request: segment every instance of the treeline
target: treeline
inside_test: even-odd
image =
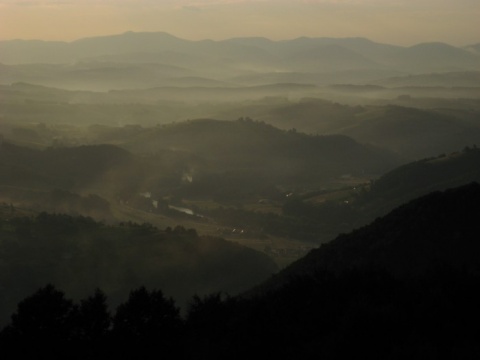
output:
[[[341,359],[356,357],[375,359],[422,359],[426,358],[473,359],[480,355],[480,348],[475,330],[480,318],[478,287],[480,283],[480,277],[446,267],[440,267],[428,277],[399,279],[380,269],[368,268],[356,269],[335,275],[325,271],[295,278],[279,289],[253,297],[225,297],[218,293],[203,297],[193,297],[187,313],[182,319],[173,300],[166,298],[160,290],[149,291],[144,287],[131,291],[128,299],[117,307],[113,313],[109,312],[105,295],[99,289],[91,296],[76,303],[65,297],[64,293],[48,285],[21,301],[10,322],[0,333],[0,346],[5,353],[15,350],[16,355],[34,358],[65,359],[135,358],[222,359],[244,359],[253,355],[262,357],[286,359],[308,359],[312,358]]]
[[[47,285],[19,303],[17,311],[12,315],[10,324],[0,333],[0,343],[3,351],[31,358],[67,359],[128,358],[150,358],[145,356],[160,351],[164,354],[172,354],[177,350],[183,329],[183,323],[179,315],[179,310],[171,299],[165,298],[162,292],[157,290],[149,291],[142,287],[132,291],[127,301],[119,305],[113,317],[109,311],[105,294],[97,289],[93,295],[76,303],[66,298],[64,293],[51,285]]]

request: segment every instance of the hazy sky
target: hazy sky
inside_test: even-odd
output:
[[[274,39],[287,39],[303,36],[353,37],[358,36],[370,38],[375,41],[406,45],[430,41],[441,41],[456,45],[466,45],[480,42],[480,0],[191,0],[0,0],[0,39],[23,39],[72,40],[84,37],[122,33],[126,31],[165,31],[182,38],[194,40],[210,38],[215,40],[245,36],[262,36]]]

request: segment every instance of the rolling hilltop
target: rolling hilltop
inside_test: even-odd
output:
[[[91,144],[91,140],[77,135],[84,132],[81,125],[104,125],[122,127],[127,124],[149,126],[183,121],[187,118],[204,118],[234,120],[247,116],[285,130],[293,129],[309,134],[347,135],[358,142],[388,149],[409,161],[451,152],[480,142],[480,128],[478,122],[480,104],[476,98],[432,98],[396,95],[391,89],[374,86],[342,86],[328,87],[331,91],[379,98],[373,104],[349,105],[313,97],[294,99],[282,96],[285,92],[300,95],[311,90],[312,86],[293,84],[280,84],[263,86],[232,88],[157,88],[141,90],[112,91],[107,93],[84,91],[70,91],[19,83],[9,86],[0,86],[2,102],[0,131],[4,132],[6,139],[11,139],[29,146],[51,145],[55,141],[64,139],[66,144]],[[204,122],[205,130],[214,130],[211,124]],[[115,141],[114,135],[105,141]],[[208,102],[209,98],[216,98],[215,102]],[[196,99],[199,103],[192,102],[188,99]],[[397,97],[388,101],[390,95]],[[196,92],[202,93],[195,97]]]
[[[295,128],[299,131],[314,134],[340,134],[348,136],[363,144],[368,144],[387,149],[408,160],[414,160],[455,151],[469,144],[480,143],[480,128],[478,122],[474,119],[479,112],[474,110],[464,111],[440,109],[419,109],[412,107],[392,105],[354,106],[313,98],[305,98],[298,101],[289,101],[285,99],[267,99],[239,104],[220,112],[218,116],[229,119],[233,118],[234,114],[243,113],[249,113],[256,118],[283,129]]]
[[[164,154],[172,154],[179,161],[172,167],[186,171],[190,170],[201,174],[210,173],[247,173],[252,177],[269,180],[279,185],[293,181],[302,182],[325,180],[347,174],[378,174],[399,164],[399,160],[389,152],[371,147],[361,145],[346,136],[311,136],[294,131],[283,131],[266,124],[246,119],[235,121],[198,120],[152,128],[130,127],[121,128],[95,127],[90,128],[90,141],[101,144],[112,143],[117,145],[104,145],[49,148],[45,150],[36,150],[3,143],[0,160],[14,169],[36,173],[53,182],[71,182],[68,186],[88,187],[88,182],[99,178],[106,173],[134,167],[134,163],[140,164],[150,160],[136,158],[125,150],[138,155],[160,156]],[[161,169],[161,162],[150,170],[153,178]]]
[[[293,178],[307,180],[310,176],[316,179],[342,175],[346,173],[362,173],[381,172],[395,163],[395,157],[387,152],[361,145],[344,136],[310,136],[294,131],[283,131],[266,124],[246,119],[234,121],[198,120],[147,130],[124,143],[124,147],[135,153],[152,153],[165,149],[172,149],[190,152],[210,162],[209,166],[224,171],[233,171],[237,169],[250,169],[252,175],[256,172],[261,177],[267,176],[280,182]]]

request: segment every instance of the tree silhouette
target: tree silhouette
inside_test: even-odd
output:
[[[111,325],[111,317],[107,307],[107,299],[104,293],[100,289],[96,289],[94,295],[89,297],[86,299],[81,301],[79,309],[79,324],[81,335],[93,341],[101,340],[107,333]]]
[[[202,298],[195,294],[189,305],[187,316],[186,330],[188,334],[188,338],[191,342],[190,350],[191,350],[190,356],[194,357],[199,353],[207,354],[216,358],[228,358],[240,354],[236,346],[238,329],[234,329],[231,324],[236,311],[238,311],[236,300],[228,296],[224,296],[220,293],[215,293]],[[235,325],[241,324],[237,321]],[[237,353],[233,356],[232,352]]]
[[[14,350],[17,355],[33,356],[35,358],[43,357],[48,358],[72,358],[69,354],[75,341],[75,319],[77,316],[78,310],[71,300],[66,299],[63,292],[55,289],[54,286],[49,284],[25,299],[18,304],[17,312],[12,315],[10,324],[2,331],[0,343],[3,350],[7,351],[7,349]]]
[[[98,288],[94,294],[86,299],[81,300],[76,324],[78,328],[77,335],[81,345],[78,349],[83,358],[89,359],[98,358],[103,358],[106,353],[108,345],[109,335],[112,319],[107,306],[107,299],[104,293]]]
[[[173,300],[165,298],[160,290],[147,291],[146,287],[142,287],[136,290],[131,291],[128,300],[119,306],[113,320],[113,338],[115,343],[121,351],[120,357],[128,358],[131,356],[144,358],[157,357],[160,349],[163,355],[170,354],[179,355],[179,350],[177,345],[181,335],[182,322],[179,315],[179,309],[175,307]]]

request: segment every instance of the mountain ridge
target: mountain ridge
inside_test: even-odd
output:
[[[203,53],[218,54],[225,54],[231,58],[237,58],[241,59],[245,56],[256,63],[274,62],[277,66],[282,64],[282,59],[285,55],[303,51],[323,45],[336,45],[380,64],[391,66],[403,66],[409,68],[418,63],[423,67],[440,67],[428,62],[432,57],[425,54],[425,48],[429,52],[434,51],[437,59],[439,54],[448,54],[441,59],[441,67],[480,68],[478,55],[464,48],[456,47],[443,43],[422,43],[408,47],[378,43],[368,39],[355,37],[341,38],[318,37],[312,38],[302,37],[290,40],[275,41],[264,38],[234,38],[222,40],[199,40],[195,41],[182,39],[165,32],[128,32],[121,34],[84,38],[69,42],[56,42],[36,40],[10,40],[0,41],[0,62],[7,64],[20,63],[66,63],[80,60],[86,53],[96,56],[144,51],[153,52],[172,50],[194,54]],[[407,63],[401,65],[400,59]]]

